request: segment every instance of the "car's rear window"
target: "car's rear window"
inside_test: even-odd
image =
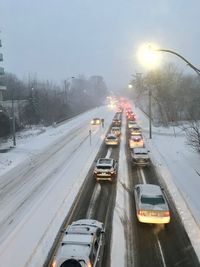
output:
[[[110,166],[97,166],[97,169],[110,169],[112,167]]]
[[[81,267],[82,266],[78,261],[72,260],[68,260],[64,262],[63,262],[61,266],[59,267]]]
[[[116,139],[116,137],[114,136],[108,136],[107,139]]]
[[[141,203],[144,204],[157,205],[161,204],[165,204],[165,201],[162,195],[154,196],[153,197],[151,196],[142,195],[141,198]]]

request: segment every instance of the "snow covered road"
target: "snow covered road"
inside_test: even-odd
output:
[[[112,120],[113,112],[108,112],[107,108],[102,107],[84,114],[83,114],[63,125],[37,138],[29,145],[36,156],[32,156],[24,161],[22,156],[22,162],[8,172],[1,175],[0,180],[1,199],[0,206],[0,257],[6,267],[13,266],[41,266],[45,259],[60,226],[63,220],[71,206],[75,197],[83,182],[88,170],[94,159],[102,142],[105,133]],[[90,126],[91,116],[106,117],[104,129],[99,126]],[[13,153],[23,151],[24,144],[19,145]],[[89,133],[90,128],[92,131],[92,142],[90,146]],[[56,137],[52,143],[52,136]],[[51,140],[48,145],[47,138]],[[13,257],[9,257],[12,252]],[[60,132],[60,137],[57,136]],[[21,254],[19,251],[20,246]]]

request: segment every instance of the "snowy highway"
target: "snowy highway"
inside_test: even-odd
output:
[[[18,267],[49,266],[57,248],[61,236],[59,232],[61,227],[65,227],[73,221],[83,218],[93,218],[105,223],[106,230],[105,247],[100,266],[133,266],[137,267],[154,266],[174,266],[193,267],[200,266],[198,259],[175,206],[173,199],[165,184],[153,166],[146,168],[132,167],[130,160],[130,152],[127,145],[127,132],[125,115],[123,118],[122,131],[120,146],[111,149],[102,144],[106,133],[110,127],[114,112],[105,107],[101,107],[81,115],[49,132],[35,138],[30,145],[32,149],[28,158],[22,160],[12,168],[1,173],[0,180],[1,199],[0,206],[0,257],[5,267],[10,267],[14,265]],[[165,189],[170,206],[172,217],[171,223],[166,227],[147,225],[138,223],[135,213],[135,207],[133,193],[133,188],[136,183],[146,183],[161,184]],[[118,177],[116,183],[101,182],[97,184],[93,176],[94,160],[106,156],[118,160]],[[97,116],[105,118],[105,128],[90,125],[90,119]],[[26,149],[22,142],[17,148],[18,152]],[[90,145],[89,130],[92,130],[92,141]],[[12,253],[13,257],[8,257]],[[36,142],[37,138],[40,142]]]

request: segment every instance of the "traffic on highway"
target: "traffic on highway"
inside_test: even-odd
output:
[[[52,267],[72,267],[111,266],[112,259],[111,252],[113,227],[113,215],[116,203],[117,188],[122,181],[117,170],[126,163],[128,171],[128,182],[125,189],[128,194],[129,209],[126,211],[128,219],[123,221],[124,233],[126,240],[126,266],[134,266],[138,267],[153,266],[189,266],[194,267],[200,265],[183,225],[176,210],[175,204],[163,182],[158,176],[151,161],[148,149],[145,144],[145,140],[142,134],[142,130],[137,121],[136,116],[130,105],[126,100],[118,103],[114,117],[94,162],[90,169],[80,192],[74,203],[70,214],[66,214],[66,219],[59,234],[58,235],[47,260],[45,266]],[[122,147],[125,150],[125,161],[120,155]],[[142,142],[134,139],[133,144],[130,141],[130,137],[139,137]],[[98,122],[97,124],[92,123],[92,127],[101,127]],[[115,136],[118,141],[113,141]],[[112,141],[108,140],[110,136]],[[92,118],[92,122],[96,120]]]

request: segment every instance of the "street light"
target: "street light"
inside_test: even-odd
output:
[[[187,63],[187,65],[193,69],[199,76],[200,74],[200,69],[197,68],[191,63],[181,55],[178,53],[174,51],[168,49],[164,49],[156,48],[151,47],[151,45],[149,45],[149,49],[153,51],[160,52],[164,52],[173,54],[177,56],[183,60],[183,61]]]
[[[142,66],[143,65],[146,69],[152,70],[156,68],[160,65],[161,61],[161,56],[157,53],[155,53],[156,46],[152,44],[150,45],[146,44],[142,44],[144,45],[140,46],[137,52],[137,56],[138,60]]]

